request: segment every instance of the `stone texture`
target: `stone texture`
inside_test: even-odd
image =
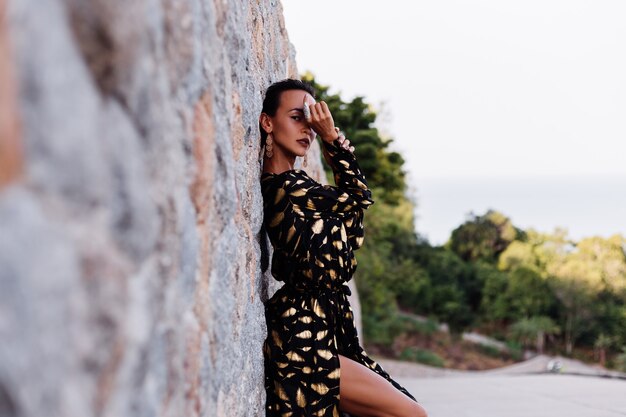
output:
[[[18,178],[21,172],[23,155],[22,156],[19,116],[17,112],[16,98],[17,94],[14,76],[14,72],[11,45],[9,39],[8,27],[6,18],[6,7],[5,0],[0,0],[0,122],[0,188]]]
[[[262,343],[266,333],[263,303],[278,287],[268,272],[261,273],[262,203],[259,180],[261,172],[258,121],[264,89],[275,80],[297,76],[294,47],[288,42],[279,1],[165,0],[11,0],[0,28],[0,81],[2,105],[0,161],[0,342],[0,416],[147,416],[262,416],[264,403]],[[314,145],[307,170],[324,182],[319,145]]]

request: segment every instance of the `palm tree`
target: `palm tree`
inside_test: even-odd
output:
[[[596,339],[594,345],[595,349],[599,352],[600,365],[605,366],[606,360],[606,350],[612,347],[615,341],[613,337],[601,333]]]
[[[521,319],[510,327],[510,332],[512,336],[524,346],[528,345],[532,339],[534,339],[537,352],[541,354],[543,353],[545,344],[545,338],[554,335],[560,334],[560,329],[551,318],[544,316],[532,316],[534,317]]]

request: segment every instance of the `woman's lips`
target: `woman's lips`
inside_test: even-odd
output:
[[[309,141],[304,139],[299,140],[297,141],[307,147],[309,146]]]

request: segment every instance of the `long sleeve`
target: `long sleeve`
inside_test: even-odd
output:
[[[348,240],[353,250],[359,249],[363,245],[364,238],[363,209],[355,212],[353,216],[344,220],[344,223],[347,233]]]
[[[368,208],[373,202],[371,191],[368,187],[367,183],[354,155],[349,151],[341,148],[339,141],[335,140],[332,144],[322,140],[323,149],[328,155],[327,159],[334,173],[335,186],[321,184],[305,176],[290,184],[286,191],[295,209],[308,217],[318,217],[325,214],[335,215],[343,218],[352,217],[363,218],[356,213]]]

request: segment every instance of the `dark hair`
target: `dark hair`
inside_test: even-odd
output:
[[[266,113],[270,116],[274,116],[280,104],[280,100],[282,92],[290,90],[302,90],[307,92],[315,98],[315,91],[312,85],[301,80],[295,79],[285,79],[274,83],[267,88],[263,102],[262,113]],[[259,127],[261,135],[261,145],[264,146],[267,135],[259,121]]]

